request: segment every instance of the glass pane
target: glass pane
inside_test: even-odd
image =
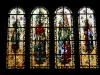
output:
[[[87,55],[80,55],[80,59],[81,57],[80,62],[80,68],[89,68],[89,64],[90,60],[89,62],[89,56]]]
[[[25,25],[25,19],[24,15],[19,15],[17,14],[22,14],[25,12],[20,8],[16,8],[16,11],[18,12],[19,10],[19,13],[14,13],[13,12],[15,11],[15,7],[14,10],[13,8],[10,15],[9,13],[8,23],[7,36],[7,52],[6,50],[7,55],[6,59],[7,61],[6,62],[7,66],[6,64],[7,69],[24,69],[25,59],[25,27],[24,29]],[[12,12],[14,14],[13,16],[12,14]]]
[[[44,9],[46,8],[40,7],[35,8],[34,10],[32,10],[31,14],[48,14],[48,10]]]
[[[69,8],[65,7],[64,8],[64,14],[71,14],[72,12]]]
[[[25,65],[24,66],[25,62],[25,58],[24,60],[25,56],[21,55],[16,55],[16,68],[22,68],[23,69]]]
[[[70,15],[56,15],[54,19],[54,27],[69,27],[73,26],[72,21],[72,16]]]
[[[98,68],[98,64],[97,63],[98,60],[97,55],[97,37],[96,26],[96,22],[94,16],[93,10],[92,10],[89,8],[83,7],[85,8],[83,8],[78,12],[80,12],[79,15],[79,20],[78,18],[79,26],[79,46],[80,60],[80,67],[83,68]],[[87,13],[83,14],[83,12],[84,11]],[[84,54],[86,55],[83,55]]]
[[[87,8],[87,13],[94,13],[92,12],[94,11],[89,8]]]
[[[54,40],[64,40],[62,41],[67,40],[74,40],[73,29],[74,28],[64,28],[58,27],[60,28],[55,28],[54,32],[55,34],[54,38],[56,39]]]
[[[97,55],[80,55],[81,60],[80,61],[80,68],[94,68],[98,68],[98,59]],[[89,67],[89,66],[90,66],[91,67]]]
[[[18,7],[17,12],[17,14],[25,14],[24,10]]]
[[[54,18],[54,28],[55,26],[54,31],[55,46],[55,67],[56,69],[71,68],[75,68],[74,59],[74,40],[73,29],[72,25],[73,27],[72,17],[70,13],[72,12],[70,11],[66,7],[62,8],[64,7],[61,8],[61,7],[56,10],[57,13]],[[65,12],[63,13],[57,14],[62,11],[63,11]]]
[[[50,46],[49,39],[50,41],[49,34],[50,34],[49,31],[49,19],[48,15],[43,15],[48,13],[47,12],[44,8],[38,8],[37,9],[33,11],[38,11],[38,9],[39,9],[40,13],[41,12],[43,13],[36,14],[32,14],[31,20],[30,31],[30,41],[31,39],[30,44],[30,68],[41,68],[41,69],[45,68],[49,68],[50,64],[49,66],[49,48],[50,50],[49,44]]]
[[[7,14],[25,14],[24,10],[22,8],[16,7],[12,9],[11,9],[9,13]]]
[[[13,27],[13,25],[16,21],[16,15],[10,15],[10,18],[8,20],[8,27]]]
[[[13,10],[12,8],[8,14],[17,14],[17,8],[13,8]]]
[[[63,12],[63,7],[60,7],[56,9],[55,14],[62,14]]]
[[[80,51],[80,54],[96,54],[97,53],[96,49],[97,51],[97,41],[92,41],[92,44],[90,40],[90,42],[84,41],[79,41],[79,45],[80,49],[79,47]]]
[[[73,61],[74,61],[74,55],[69,55],[65,54],[67,55],[61,55],[61,58],[59,58],[59,55],[56,55],[55,58],[55,64],[56,62],[55,68],[58,69],[63,69],[74,68],[75,64]]]
[[[6,63],[7,61],[6,65],[8,66],[5,66],[9,69],[13,69],[16,68],[15,65],[15,55],[7,55]]]
[[[84,7],[80,9],[79,12],[79,13],[84,14],[86,14],[86,7]]]
[[[55,14],[71,14],[72,12],[69,8],[65,7],[60,7],[56,9]]]
[[[39,15],[32,15],[31,20],[31,27],[49,27],[49,19],[48,15],[44,15],[43,14]],[[41,23],[39,26],[40,21]]]
[[[98,66],[98,59],[97,55],[91,55],[89,56],[90,60],[90,68],[97,68]]]

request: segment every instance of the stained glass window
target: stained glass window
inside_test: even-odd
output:
[[[73,25],[72,12],[69,8],[65,7],[58,7],[60,8],[56,9],[55,13],[54,22],[54,32],[55,46],[55,68],[58,69],[63,69],[72,68],[70,69],[75,68],[74,57],[74,40],[73,29]]]
[[[78,23],[79,27],[79,46],[80,60],[80,68],[98,68],[98,59],[97,52],[98,54],[97,49],[97,39],[96,26],[96,22],[94,14],[94,12],[91,8],[87,7],[84,7],[80,9],[78,13],[79,13]]]
[[[50,39],[49,38],[49,19],[48,14],[49,14],[47,10],[45,8],[41,7],[38,7],[34,9],[31,13],[32,16],[31,17],[30,33],[30,68],[35,68],[44,69],[49,68],[49,51],[50,47],[49,49],[49,43]]]
[[[24,10],[18,7],[14,7],[16,8],[11,9],[9,13],[7,14],[9,15],[8,19],[8,23],[7,36],[7,49],[6,54],[7,52],[6,61],[6,68],[9,69],[23,69],[25,66],[24,62],[25,64],[25,15],[24,17],[25,13]]]

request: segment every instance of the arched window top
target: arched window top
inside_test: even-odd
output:
[[[93,14],[94,13],[93,9],[92,9],[89,7],[82,7],[79,11],[78,13],[83,14],[84,14],[88,13],[86,14],[91,13]]]
[[[63,27],[61,26],[66,27],[70,27],[74,25],[70,23],[72,23],[72,14],[71,16],[72,11],[68,8],[64,6],[57,8],[55,12],[55,18],[54,16],[55,22],[55,27]]]
[[[58,8],[57,8],[55,12],[55,14],[71,14],[72,12],[69,8],[64,6],[65,7],[62,6]]]
[[[16,8],[12,8],[8,14],[25,14],[24,10],[23,9],[19,7],[14,7]]]
[[[36,7],[36,8],[32,10],[31,14],[49,14],[48,10],[46,8],[42,7]]]
[[[81,23],[80,26],[84,27],[85,26],[85,22],[88,20],[89,25],[90,23],[90,28],[92,26],[96,26],[95,22],[96,23],[95,21],[94,10],[89,7],[83,7],[78,11],[80,12],[78,12],[80,16],[78,17],[81,19],[80,22]]]

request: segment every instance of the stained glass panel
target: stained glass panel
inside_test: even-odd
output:
[[[22,9],[18,7],[11,9],[11,11],[9,13],[8,22],[7,37],[7,49],[6,53],[7,51],[6,64],[6,68],[9,69],[23,69],[25,66],[24,62],[25,64],[25,19],[24,14],[25,14],[23,10],[24,9]]]
[[[36,8],[35,10],[33,10],[31,14],[32,14],[31,20],[30,31],[30,41],[31,39],[30,44],[30,68],[35,68],[44,69],[49,68],[50,64],[49,66],[49,52],[50,46],[49,48],[50,43],[49,45],[50,41],[49,43],[50,40],[49,35],[49,21],[48,12],[45,8],[40,7]]]
[[[54,22],[54,32],[55,46],[55,67],[56,69],[71,68],[75,68],[74,57],[74,42],[73,27],[73,21],[71,13],[72,13],[71,10],[66,7],[58,7],[60,8],[56,9],[55,13]]]
[[[80,67],[83,68],[98,68],[98,64],[97,49],[97,37],[96,28],[96,24],[94,15],[94,11],[91,9],[87,7],[88,8],[85,7],[81,9],[80,8],[79,15],[79,20],[78,18],[79,26],[79,46],[80,60]]]

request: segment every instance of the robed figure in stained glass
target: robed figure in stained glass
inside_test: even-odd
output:
[[[46,45],[45,38],[45,31],[44,27],[41,26],[44,25],[40,22],[36,25],[37,27],[35,31],[35,38],[36,36],[35,40],[35,44],[34,48],[35,54],[35,60],[37,64],[43,64],[43,63],[45,60],[46,55],[45,46]]]
[[[68,40],[70,40],[70,35],[71,35],[71,32],[69,28],[69,23],[68,23],[68,19],[67,16],[64,16],[64,25],[66,25],[66,26],[64,26],[64,27],[66,27],[66,28],[60,28],[63,27],[63,24],[62,24],[63,22],[61,23],[61,21],[59,23],[58,39],[59,39],[58,44],[59,44],[59,50],[61,55],[58,56],[59,57],[59,59],[61,61],[62,64],[66,64],[70,62],[71,55],[70,54],[71,54],[71,47],[70,47],[70,41],[68,41]],[[67,41],[66,41],[67,40]]]
[[[70,9],[65,6],[64,6],[57,8],[55,12],[54,25],[54,30],[55,38],[54,36],[55,40],[55,67],[58,69],[69,68],[73,68],[75,67],[74,60],[74,40],[73,36],[74,38],[73,31],[73,26],[72,11]]]
[[[31,21],[30,30],[30,68],[42,68],[40,69],[45,68],[49,68],[49,48],[50,50],[49,45],[49,40],[50,42],[49,35],[49,17],[48,16],[49,12],[43,7],[36,7],[31,13],[32,16],[31,19],[30,23]]]
[[[25,23],[26,25],[25,17],[25,13],[23,9],[19,7],[14,7],[16,8],[12,8],[8,14],[9,15],[8,20],[7,36],[7,52],[6,50],[7,54],[6,61],[6,65],[7,69],[24,69],[25,67],[25,25],[26,27]]]
[[[79,47],[80,61],[80,68],[97,68],[98,66],[98,58],[97,54],[98,56],[97,43],[97,39],[96,24],[96,20],[94,15],[94,11],[90,8],[88,7],[84,7],[80,9],[78,13],[79,13],[79,17],[78,22],[79,26],[78,24],[79,29],[78,27],[79,31]]]
[[[85,46],[85,50],[87,53],[89,49],[89,52],[92,52],[93,48],[93,33],[90,27],[90,25],[88,21],[89,20],[86,20],[84,30],[84,41],[85,39],[84,44]]]
[[[13,52],[17,52],[15,51],[19,49],[19,45],[20,37],[19,39],[20,33],[20,29],[18,27],[20,26],[20,22],[18,20],[16,21],[12,24],[14,28],[13,33],[11,38],[12,44],[12,45]]]

